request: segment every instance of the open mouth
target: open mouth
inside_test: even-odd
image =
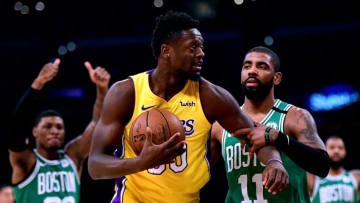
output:
[[[195,71],[199,71],[203,68],[202,67],[203,62],[201,61],[194,63],[193,66],[192,66]]]

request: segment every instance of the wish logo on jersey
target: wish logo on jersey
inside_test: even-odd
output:
[[[190,136],[191,135],[195,132],[194,126],[195,120],[193,119],[189,119],[185,120],[181,120],[181,122],[184,128],[185,134],[186,136]]]
[[[197,104],[193,101],[189,102],[190,101],[184,102],[180,101],[180,105],[183,107],[195,107],[196,105]]]

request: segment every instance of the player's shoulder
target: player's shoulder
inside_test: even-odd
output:
[[[293,105],[288,111],[288,112],[285,118],[285,122],[284,125],[285,131],[288,131],[293,132],[298,130],[304,126],[302,125],[307,125],[310,123],[314,123],[313,118],[309,111],[303,108],[299,107]]]
[[[132,80],[129,76],[128,78],[120,81],[115,82],[110,88],[107,94],[107,97],[110,97],[114,99],[121,99],[121,96],[131,94],[135,93],[134,92],[134,85]]]
[[[131,108],[135,100],[135,90],[134,85],[131,78],[128,78],[123,80],[115,82],[110,88],[105,98],[104,103],[104,107],[117,105],[116,106],[128,107]]]
[[[125,91],[128,90],[123,88],[130,88],[134,86],[133,83],[133,79],[130,77],[127,78],[116,82],[110,87],[110,91],[116,91],[114,92],[121,91]]]
[[[360,181],[360,169],[354,169],[350,171],[351,174]]]
[[[307,117],[311,116],[310,112],[307,110],[303,108],[293,105],[292,105],[290,109],[289,107],[287,118],[298,118],[298,119],[302,117]]]

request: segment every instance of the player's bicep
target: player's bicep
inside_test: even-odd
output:
[[[21,152],[17,152],[9,150],[9,155],[10,163],[12,167],[13,171],[12,179],[12,183],[15,184],[19,183],[27,177],[33,169],[36,163],[36,157],[32,150],[28,149]]]
[[[13,167],[16,166],[20,166],[24,168],[30,168],[35,164],[36,160],[36,158],[34,154],[31,149],[27,149],[25,150],[20,152],[16,152],[11,150],[9,150],[9,156],[10,162]]]
[[[325,146],[318,134],[316,125],[315,121],[311,115],[307,110],[296,107],[292,107],[289,111],[285,121],[285,131],[290,133],[289,134],[293,136],[298,140],[296,141],[298,141],[315,148],[319,148],[325,150]]]

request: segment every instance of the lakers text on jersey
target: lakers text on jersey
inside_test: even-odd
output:
[[[206,156],[208,135],[211,125],[207,120],[202,109],[199,92],[199,81],[188,80],[183,90],[176,94],[168,101],[154,94],[149,87],[149,77],[151,70],[131,77],[135,87],[135,108],[131,120],[125,127],[122,148],[123,146],[121,157],[125,158],[132,158],[137,157],[130,146],[129,137],[130,128],[135,118],[143,112],[153,108],[165,109],[175,114],[181,121],[184,127],[186,138],[186,151],[180,156],[176,157],[176,161],[170,164],[166,164],[134,174],[129,175],[117,180],[118,190],[113,202],[123,202],[127,203],[134,202],[159,203],[164,202],[181,203],[199,202],[199,191],[206,183],[210,179],[209,167],[209,163]]]

